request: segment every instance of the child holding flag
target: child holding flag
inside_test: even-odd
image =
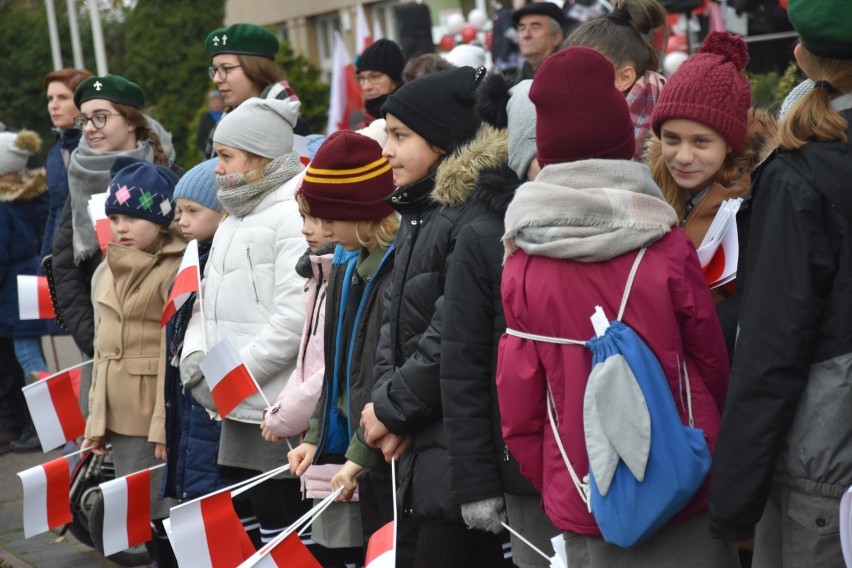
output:
[[[160,320],[167,297],[169,286],[180,263],[186,243],[168,230],[176,208],[172,197],[177,177],[166,168],[130,158],[119,158],[114,165],[118,169],[111,181],[105,207],[113,232],[113,242],[108,245],[105,261],[95,271],[92,282],[95,323],[93,378],[89,396],[89,413],[82,447],[100,455],[112,454],[118,478],[156,465],[166,457],[164,418],[165,337],[160,326]],[[158,501],[155,491],[151,491],[151,519],[161,519],[167,516],[171,500]],[[168,562],[171,551],[167,540],[155,539],[154,558]],[[155,470],[151,476],[154,488],[159,486],[163,470]]]
[[[305,213],[320,218],[323,234],[338,244],[332,263],[328,289],[325,334],[325,373],[319,398],[303,443],[289,454],[292,472],[303,475],[312,463],[340,463],[350,459],[343,467],[352,469],[351,476],[365,468],[380,468],[379,472],[365,474],[365,490],[360,493],[360,522],[366,542],[370,535],[392,518],[390,479],[380,453],[368,447],[357,433],[361,410],[370,399],[377,350],[384,307],[382,299],[390,282],[394,256],[394,240],[400,221],[385,200],[395,189],[390,165],[377,142],[363,135],[347,131],[338,131],[327,139],[308,168],[297,197]],[[347,501],[354,492],[345,490]]]

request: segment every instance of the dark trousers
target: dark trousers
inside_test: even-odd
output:
[[[23,371],[17,362],[12,339],[6,338],[0,338],[0,432],[17,434],[23,428],[28,416],[25,399],[21,390],[25,383]]]
[[[391,476],[389,472],[369,471],[362,475],[358,481],[359,500],[364,536],[364,546],[366,551],[367,544],[371,535],[394,518]],[[396,562],[397,568],[413,568],[419,529],[419,522],[414,519],[408,518],[398,514]]]
[[[504,558],[504,547],[505,535],[469,529],[463,524],[445,522],[421,521],[414,568],[430,568],[438,566],[445,568],[483,568],[512,567],[511,560]]]

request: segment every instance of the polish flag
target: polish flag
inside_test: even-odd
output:
[[[181,566],[191,566],[199,568],[234,568],[250,557],[256,551],[234,510],[230,493],[226,488],[205,497],[172,508],[170,515],[170,538],[177,560]]]
[[[307,167],[311,160],[310,160],[306,137],[299,135],[293,135],[293,151],[297,153],[302,164]]]
[[[200,367],[206,379],[219,415],[224,418],[240,403],[249,396],[260,391],[258,387],[242,360],[238,351],[229,338],[224,338],[211,349],[200,363]]]
[[[27,386],[22,389],[35,428],[44,452],[50,451],[84,434],[85,420],[80,409],[77,396],[74,391],[72,377],[74,370],[79,376],[79,369],[68,369]]]
[[[724,201],[721,205],[697,250],[697,254],[706,280],[711,289],[724,285],[736,278],[739,248],[738,231],[736,220],[736,215],[743,200],[739,198]]]
[[[68,523],[72,521],[70,502],[70,471],[68,463],[64,456],[18,473],[23,485],[24,497],[24,533],[26,539]]]
[[[395,521],[391,521],[378,530],[370,537],[367,548],[365,560],[365,568],[395,568]]]
[[[17,278],[19,313],[19,319],[24,320],[49,319],[55,318],[55,314],[46,277],[42,276],[26,275],[18,275]]]
[[[371,45],[374,41],[368,25],[366,15],[362,5],[359,1],[356,5],[356,53],[359,55]]]
[[[150,498],[151,482],[150,469],[146,469],[99,485],[103,494],[104,506],[103,541],[104,555],[107,556],[150,541],[152,537],[150,521]]]
[[[193,239],[187,245],[176,277],[172,285],[161,319],[161,327],[166,325],[169,319],[174,316],[192,294],[200,291],[200,266],[197,240]]]
[[[360,110],[362,106],[361,90],[356,78],[353,63],[342,37],[339,32],[334,31],[334,46],[327,131],[328,135],[338,130],[349,130],[349,118],[351,114]]]
[[[107,246],[112,241],[113,237],[110,222],[105,212],[105,204],[108,192],[93,194],[90,198],[88,204],[88,211],[93,224],[98,242],[103,253],[105,254]]]
[[[297,533],[292,532],[283,539],[275,543],[267,550],[261,549],[262,558],[254,565],[257,568],[322,568],[322,566],[311,553],[306,546],[301,540]]]

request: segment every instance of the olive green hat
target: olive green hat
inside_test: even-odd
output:
[[[799,34],[803,45],[811,52],[819,56],[840,59],[852,59],[852,4],[847,0],[789,0],[787,14],[789,19]]]
[[[140,86],[118,75],[106,75],[104,76],[94,76],[90,77],[78,85],[74,94],[74,101],[78,110],[83,102],[92,99],[104,99],[116,103],[140,109],[145,105],[145,95]]]
[[[205,41],[205,47],[208,54],[212,57],[218,54],[238,54],[259,56],[274,60],[276,54],[279,48],[279,42],[275,35],[263,27],[254,24],[238,23],[228,27],[216,29],[208,35]]]

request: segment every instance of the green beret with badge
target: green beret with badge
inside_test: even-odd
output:
[[[93,99],[104,99],[119,104],[141,109],[145,104],[145,96],[143,90],[137,84],[118,75],[106,75],[104,76],[94,76],[90,77],[78,85],[74,94],[74,102],[79,110],[83,102]]]
[[[279,49],[279,41],[273,33],[258,25],[243,23],[239,23],[223,28],[216,29],[208,35],[205,41],[205,47],[208,54],[212,57],[218,54],[235,54],[260,56],[273,60]]]
[[[820,56],[838,59],[852,59],[852,3],[848,0],[789,0],[787,14],[790,21],[799,34],[802,44],[811,52]]]

